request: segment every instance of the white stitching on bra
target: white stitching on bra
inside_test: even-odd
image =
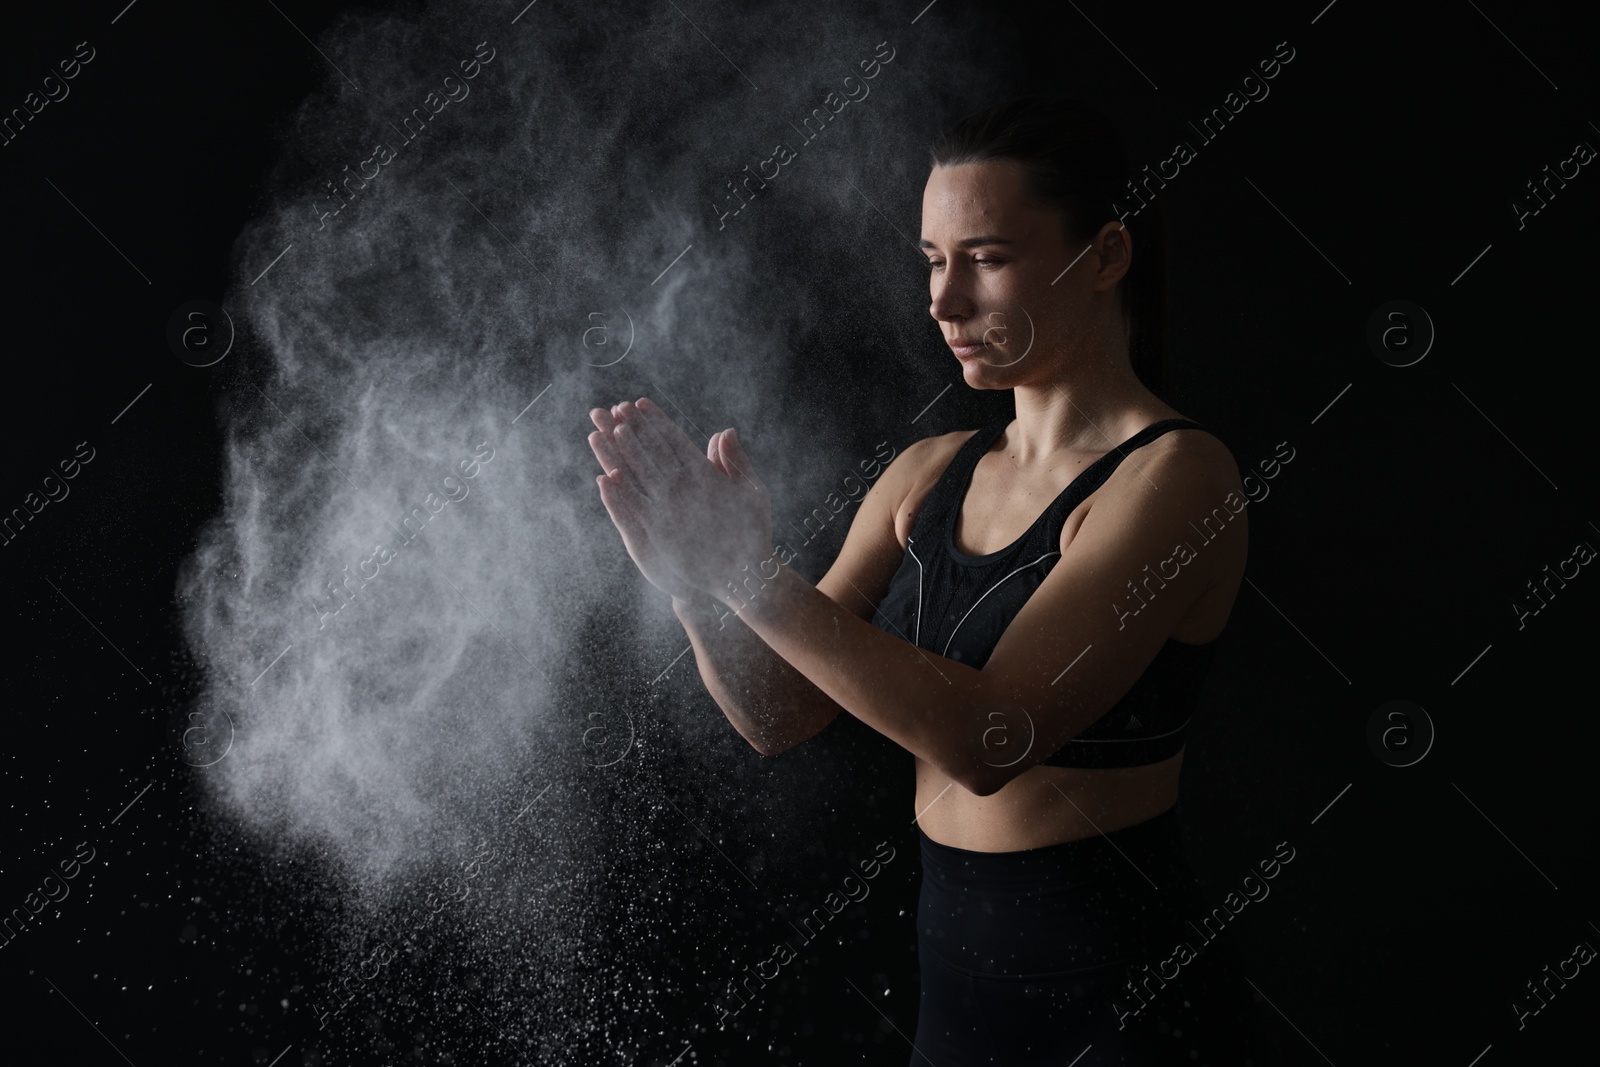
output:
[[[1058,557],[1062,554],[1058,551],[1053,550],[1020,567],[1005,575],[987,590],[972,604],[953,629],[948,639],[944,651],[940,654],[947,656],[950,645],[956,633],[967,618],[983,599],[1011,577],[1051,557]]]
[[[917,606],[913,644],[919,646],[920,636],[920,618],[922,607],[923,566],[912,550],[913,538],[908,535],[907,544],[907,551],[918,564],[919,570]]]

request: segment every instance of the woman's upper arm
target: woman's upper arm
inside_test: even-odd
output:
[[[844,542],[836,559],[816,585],[818,590],[859,617],[870,620],[903,558],[904,551],[896,532],[896,516],[925,458],[927,439],[914,443],[893,459],[864,497],[852,520]]]
[[[870,620],[896,571],[904,551],[896,537],[896,516],[911,481],[909,473],[917,467],[922,450],[915,443],[894,459],[869,489],[853,517],[838,556],[815,587],[828,598],[864,620]],[[817,689],[814,694],[826,705],[825,713],[811,724],[813,736],[844,710]],[[784,747],[764,750],[770,756]]]

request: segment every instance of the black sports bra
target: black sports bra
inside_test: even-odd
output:
[[[972,557],[954,545],[954,526],[976,465],[1009,423],[1009,419],[978,430],[959,449],[919,509],[902,561],[871,623],[935,654],[981,669],[1012,619],[1058,560],[1062,526],[1075,507],[1102,484],[1129,453],[1172,430],[1203,427],[1184,419],[1165,419],[1150,425],[1084,469],[1014,543],[996,552]],[[1214,657],[1216,640],[1198,646],[1170,639],[1122,699],[1066,745],[1040,762],[1061,767],[1129,767],[1158,762],[1182,750],[1185,731]]]

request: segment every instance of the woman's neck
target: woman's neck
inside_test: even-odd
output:
[[[1069,373],[1058,373],[1042,381],[1020,384],[1013,390],[1016,420],[1007,433],[1007,450],[1017,465],[1024,467],[1049,459],[1064,450],[1102,452],[1113,448],[1146,424],[1154,411],[1170,410],[1133,375],[1124,356],[1119,365],[1081,364]]]

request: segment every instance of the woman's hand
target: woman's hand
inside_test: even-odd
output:
[[[597,428],[588,441],[606,473],[596,478],[602,499],[632,559],[652,585],[686,602],[727,596],[727,584],[757,570],[772,554],[771,498],[732,429],[713,435],[703,456],[671,419],[647,398],[636,405],[625,401],[609,411],[598,407],[589,413]]]
[[[615,417],[616,409],[594,408],[589,414],[598,429],[587,436],[590,446],[605,473],[597,478],[603,504],[622,538],[625,548],[643,576],[653,585],[679,600],[694,602],[701,600],[700,594],[678,582],[661,555],[655,549],[639,516],[636,495],[623,484],[623,462],[612,437],[619,425]]]

